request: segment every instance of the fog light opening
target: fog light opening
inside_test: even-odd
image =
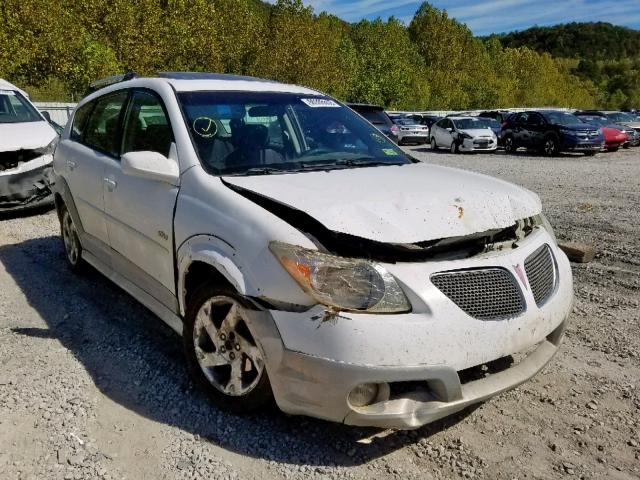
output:
[[[357,386],[349,393],[348,400],[351,405],[355,407],[363,407],[372,404],[378,399],[380,388],[378,384],[374,383],[366,383]]]

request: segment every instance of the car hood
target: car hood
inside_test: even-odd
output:
[[[37,121],[35,122],[7,123],[0,123],[0,151],[14,151],[24,149],[34,149],[47,146],[57,135],[51,126],[46,121]]]
[[[559,128],[563,130],[574,131],[597,131],[600,127],[587,123],[577,124],[566,125],[554,124]]]
[[[471,129],[459,130],[460,132],[465,133],[475,138],[478,137],[491,137],[493,132],[494,131],[488,128],[483,128],[481,129]]]
[[[536,194],[507,182],[479,174],[451,168],[419,163],[400,166],[386,166],[315,172],[224,178],[226,183],[264,196],[310,215],[330,230],[380,242],[406,244],[468,235],[508,227],[515,224],[516,220],[532,216],[541,212],[541,202]]]
[[[627,122],[617,122],[621,125],[630,127],[636,129],[640,129],[640,122],[636,121],[631,121]]]

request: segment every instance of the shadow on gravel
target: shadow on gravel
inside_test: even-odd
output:
[[[179,337],[137,302],[95,271],[77,277],[67,269],[59,236],[51,236],[0,247],[0,260],[26,296],[29,303],[47,323],[49,329],[27,328],[14,328],[15,334],[58,339],[82,364],[102,393],[121,405],[151,420],[176,427],[239,454],[280,462],[320,467],[358,465],[412,444],[460,421],[468,415],[470,410],[412,432],[395,432],[382,437],[379,430],[356,428],[308,418],[288,416],[273,408],[258,414],[239,416],[217,410],[200,391],[193,389],[189,381]]]

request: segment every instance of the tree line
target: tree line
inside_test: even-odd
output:
[[[582,79],[595,85],[597,94],[596,104],[606,108],[617,109],[640,108],[640,31],[603,22],[592,23],[572,23],[547,27],[534,27],[523,31],[488,37],[489,40],[499,40],[504,47],[511,48],[525,47],[548,53],[557,58],[573,59],[567,62],[572,65],[571,72]]]
[[[574,106],[580,108],[596,107],[601,97],[597,85],[587,78],[576,75],[576,61],[559,59],[523,46],[513,48],[503,46],[498,38],[477,39],[467,27],[425,2],[407,26],[397,19],[366,21],[351,24],[326,13],[317,14],[300,0],[278,0],[273,6],[257,0],[46,0],[0,0],[0,76],[24,88],[37,100],[78,100],[90,82],[112,74],[133,71],[143,75],[163,71],[211,71],[255,76],[304,85],[324,91],[342,100],[380,104],[388,108],[409,110],[493,108],[516,106]]]

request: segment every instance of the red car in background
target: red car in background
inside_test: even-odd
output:
[[[584,122],[599,127],[602,131],[605,139],[604,148],[606,151],[615,152],[622,146],[628,145],[630,138],[628,134],[617,125],[613,124],[605,117],[597,115],[585,115],[581,114],[577,116]]]

